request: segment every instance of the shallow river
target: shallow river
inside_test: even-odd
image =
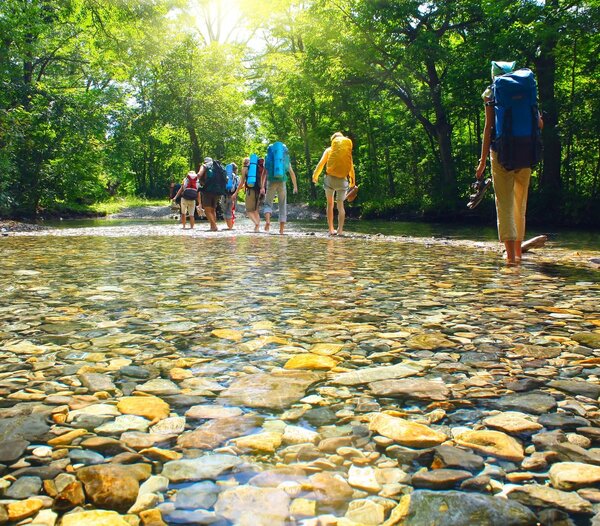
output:
[[[63,524],[85,525],[106,516],[116,524],[148,524],[160,514],[166,524],[322,525],[399,524],[551,524],[562,517],[587,525],[600,510],[600,410],[600,290],[594,242],[579,250],[555,242],[527,257],[521,268],[504,267],[495,242],[439,239],[353,234],[340,240],[313,233],[310,224],[292,227],[288,236],[227,232],[181,231],[176,225],[155,222],[60,230],[0,238],[0,463],[5,465],[4,501],[12,520],[64,517]]]

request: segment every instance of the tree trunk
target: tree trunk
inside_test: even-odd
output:
[[[560,207],[560,201],[561,181],[560,177],[561,163],[561,142],[558,129],[559,113],[558,102],[555,96],[556,60],[555,54],[558,42],[558,30],[549,30],[544,32],[544,39],[540,44],[540,50],[535,59],[540,105],[544,113],[544,125],[542,136],[544,146],[543,157],[543,167],[540,179],[540,190],[545,203],[544,208],[550,217],[557,218]],[[545,10],[558,10],[558,0],[552,0],[547,3]],[[552,24],[551,11],[548,15],[550,27]]]
[[[391,165],[390,160],[390,153],[389,144],[386,144],[384,151],[385,158],[386,168],[388,183],[388,188],[390,196],[394,197],[396,193],[394,178],[394,171]]]

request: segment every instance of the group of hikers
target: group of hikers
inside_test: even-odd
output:
[[[473,186],[475,190],[467,206],[472,209],[480,202],[489,186],[494,185],[499,240],[504,244],[507,262],[514,265],[521,260],[525,229],[525,220],[528,190],[532,168],[541,159],[541,133],[543,122],[537,103],[537,89],[533,72],[528,69],[516,69],[516,62],[491,61],[492,82],[483,93],[485,108],[485,123],[481,154],[475,176],[477,181]],[[237,176],[237,166],[234,162],[224,167],[220,162],[207,157],[198,172],[190,171],[174,197],[181,198],[181,221],[184,229],[188,215],[193,229],[195,209],[207,215],[211,230],[216,230],[216,207],[222,195],[224,200],[224,217],[229,229],[234,227],[236,200],[241,189],[246,193],[246,213],[253,223],[255,233],[260,230],[260,206],[264,202],[265,231],[269,232],[275,195],[279,202],[279,232],[283,235],[287,218],[287,183],[288,174],[293,184],[293,192],[298,193],[296,176],[291,166],[287,147],[281,141],[270,144],[263,159],[254,154],[244,159],[241,176]],[[331,144],[324,152],[312,176],[313,183],[317,183],[321,173],[325,168],[324,187],[327,202],[327,222],[329,235],[343,235],[345,216],[344,200],[356,197],[357,189],[352,154],[353,142],[339,131],[331,136]],[[491,158],[491,180],[484,177],[489,154]],[[338,204],[338,227],[334,228],[334,202]]]
[[[234,229],[236,203],[240,191],[244,189],[246,213],[254,225],[254,232],[260,232],[260,208],[262,204],[266,231],[270,231],[273,206],[276,196],[278,201],[279,234],[284,234],[287,217],[287,178],[291,179],[294,195],[298,192],[297,179],[291,164],[287,146],[279,140],[268,146],[265,158],[252,154],[243,160],[241,175],[238,175],[238,166],[234,163],[224,165],[219,161],[207,156],[197,172],[189,171],[177,190],[172,190],[171,197],[174,203],[180,201],[181,224],[184,229],[189,216],[190,228],[194,228],[196,212],[199,216],[205,216],[209,222],[211,231],[217,231],[217,207],[222,204],[224,217],[228,229]],[[331,138],[331,146],[326,149],[313,175],[313,182],[317,184],[320,173],[325,169],[324,185],[327,201],[327,216],[330,235],[343,235],[345,216],[344,200],[348,197],[348,189],[352,188],[351,200],[356,195],[355,174],[352,156],[352,140],[337,131]],[[334,229],[334,198],[337,202],[338,216],[338,228]]]

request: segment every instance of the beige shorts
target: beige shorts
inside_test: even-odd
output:
[[[180,206],[181,208],[181,214],[184,215],[190,215],[188,216],[193,218],[196,205],[196,201],[194,200],[190,200],[183,198],[182,197]]]
[[[248,188],[250,189],[246,189],[246,199],[245,203],[246,207],[246,212],[252,212],[257,211],[260,205],[261,201],[260,191],[252,188]]]
[[[336,194],[336,201],[343,202],[345,199],[349,184],[347,178],[341,178],[335,177],[331,175],[326,175],[324,179],[324,187],[327,198]]]

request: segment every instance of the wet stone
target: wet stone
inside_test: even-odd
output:
[[[435,459],[432,465],[433,469],[446,468],[465,469],[471,472],[476,472],[482,469],[484,463],[483,458],[477,455],[456,447],[442,445],[434,448]]]
[[[42,480],[38,477],[25,476],[16,480],[4,493],[4,497],[6,498],[19,500],[28,498],[39,494],[42,484]]]
[[[12,462],[16,460],[21,457],[26,449],[29,445],[29,441],[18,439],[14,440],[8,441],[3,441],[0,445],[0,462],[4,463],[7,462]]]
[[[553,428],[570,429],[582,427],[589,425],[589,421],[581,417],[575,416],[565,413],[552,413],[541,415],[538,420],[538,423],[547,428]]]
[[[553,396],[542,392],[530,392],[528,393],[518,393],[505,396],[497,400],[494,404],[499,408],[505,410],[520,411],[526,413],[539,415],[551,412],[557,406],[556,401]]]
[[[210,481],[203,481],[183,488],[178,490],[173,497],[173,500],[177,509],[209,509],[215,504],[220,490],[214,482]]]
[[[592,383],[588,381],[578,380],[554,380],[548,383],[548,386],[563,391],[572,395],[582,395],[591,398],[597,399],[600,395],[600,385]]]
[[[451,489],[464,480],[471,478],[472,474],[468,471],[451,469],[444,469],[442,468],[429,471],[419,471],[412,476],[411,485],[416,488],[437,489]]]

